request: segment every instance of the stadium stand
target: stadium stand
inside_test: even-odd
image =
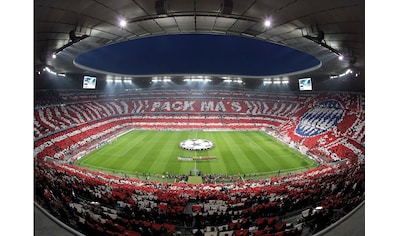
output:
[[[228,90],[222,89],[189,89],[173,90],[163,89],[132,91],[123,91],[119,93],[66,91],[54,92],[44,100],[35,100],[34,120],[35,202],[68,226],[86,235],[271,235],[275,236],[290,235],[309,235],[319,232],[349,213],[364,201],[365,185],[364,166],[365,146],[364,93],[331,93],[327,92],[311,93],[259,93],[254,90]],[[234,182],[221,184],[195,184],[155,182],[92,171],[72,164],[75,160],[130,129],[197,129],[262,130],[320,163],[319,167],[294,174],[277,176],[259,181]]]

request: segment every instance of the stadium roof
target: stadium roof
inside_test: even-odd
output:
[[[364,80],[365,62],[365,2],[361,0],[341,0],[331,1],[309,0],[305,1],[289,0],[247,0],[243,1],[233,0],[126,0],[110,1],[102,0],[90,1],[72,0],[68,1],[54,0],[35,0],[34,5],[34,51],[35,69],[39,70],[46,66],[58,73],[91,74],[108,74],[106,69],[94,69],[75,62],[76,58],[87,52],[107,46],[112,46],[117,43],[136,42],[140,39],[155,36],[198,34],[207,34],[233,36],[241,36],[248,39],[255,39],[278,46],[285,46],[318,59],[321,66],[310,66],[310,69],[299,69],[297,73],[301,76],[326,77],[343,74],[350,69],[360,74]],[[229,51],[218,51],[216,47],[211,47],[217,57]],[[122,70],[110,73],[135,74],[134,72]],[[164,62],[169,62],[174,55],[165,55]],[[291,74],[295,73],[277,71],[264,73]],[[120,24],[121,20],[127,21],[125,27]],[[168,73],[159,71],[149,75]],[[266,20],[270,20],[270,26],[265,25]],[[162,58],[158,54],[151,58]],[[340,60],[337,56],[341,54],[344,58]],[[149,46],[148,52],[155,53]],[[247,75],[255,77],[263,74]],[[208,74],[219,74],[212,71]],[[191,72],[184,71],[183,75]],[[54,59],[53,54],[58,55]]]

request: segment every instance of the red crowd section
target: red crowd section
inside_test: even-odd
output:
[[[110,93],[96,91],[91,93],[60,91],[53,103],[37,103],[34,112],[35,201],[68,225],[87,235],[176,235],[186,230],[193,235],[302,235],[304,229],[314,232],[321,230],[354,208],[364,200],[364,163],[365,149],[364,94],[352,93],[259,93],[253,90],[182,90],[148,90],[132,92]],[[275,177],[258,181],[243,181],[226,184],[208,184],[194,185],[181,182],[172,183],[148,181],[91,171],[70,164],[84,151],[88,151],[130,129],[204,129],[259,130],[266,132],[290,146],[299,150],[320,163],[319,167],[301,173]],[[327,99],[334,99],[340,103],[343,115],[338,124],[322,134],[311,137],[303,137],[295,133],[295,129],[305,113]],[[289,217],[298,214],[296,222],[288,221]]]

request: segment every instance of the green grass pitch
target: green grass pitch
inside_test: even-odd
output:
[[[84,167],[129,174],[145,173],[162,175],[166,173],[176,175],[188,174],[193,169],[198,169],[207,174],[217,174],[238,175],[256,173],[260,175],[270,173],[295,171],[313,167],[318,164],[296,151],[277,141],[272,137],[259,131],[166,131],[132,130],[113,141],[97,149],[79,160],[77,164]],[[195,139],[207,139],[215,145],[212,149],[205,151],[189,151],[181,149],[179,145],[182,140]],[[216,156],[216,160],[198,161],[179,161],[178,156]]]

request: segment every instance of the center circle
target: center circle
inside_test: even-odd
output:
[[[204,139],[188,139],[183,141],[179,143],[180,148],[187,150],[193,151],[206,150],[212,149],[214,146],[214,145],[211,141]]]

